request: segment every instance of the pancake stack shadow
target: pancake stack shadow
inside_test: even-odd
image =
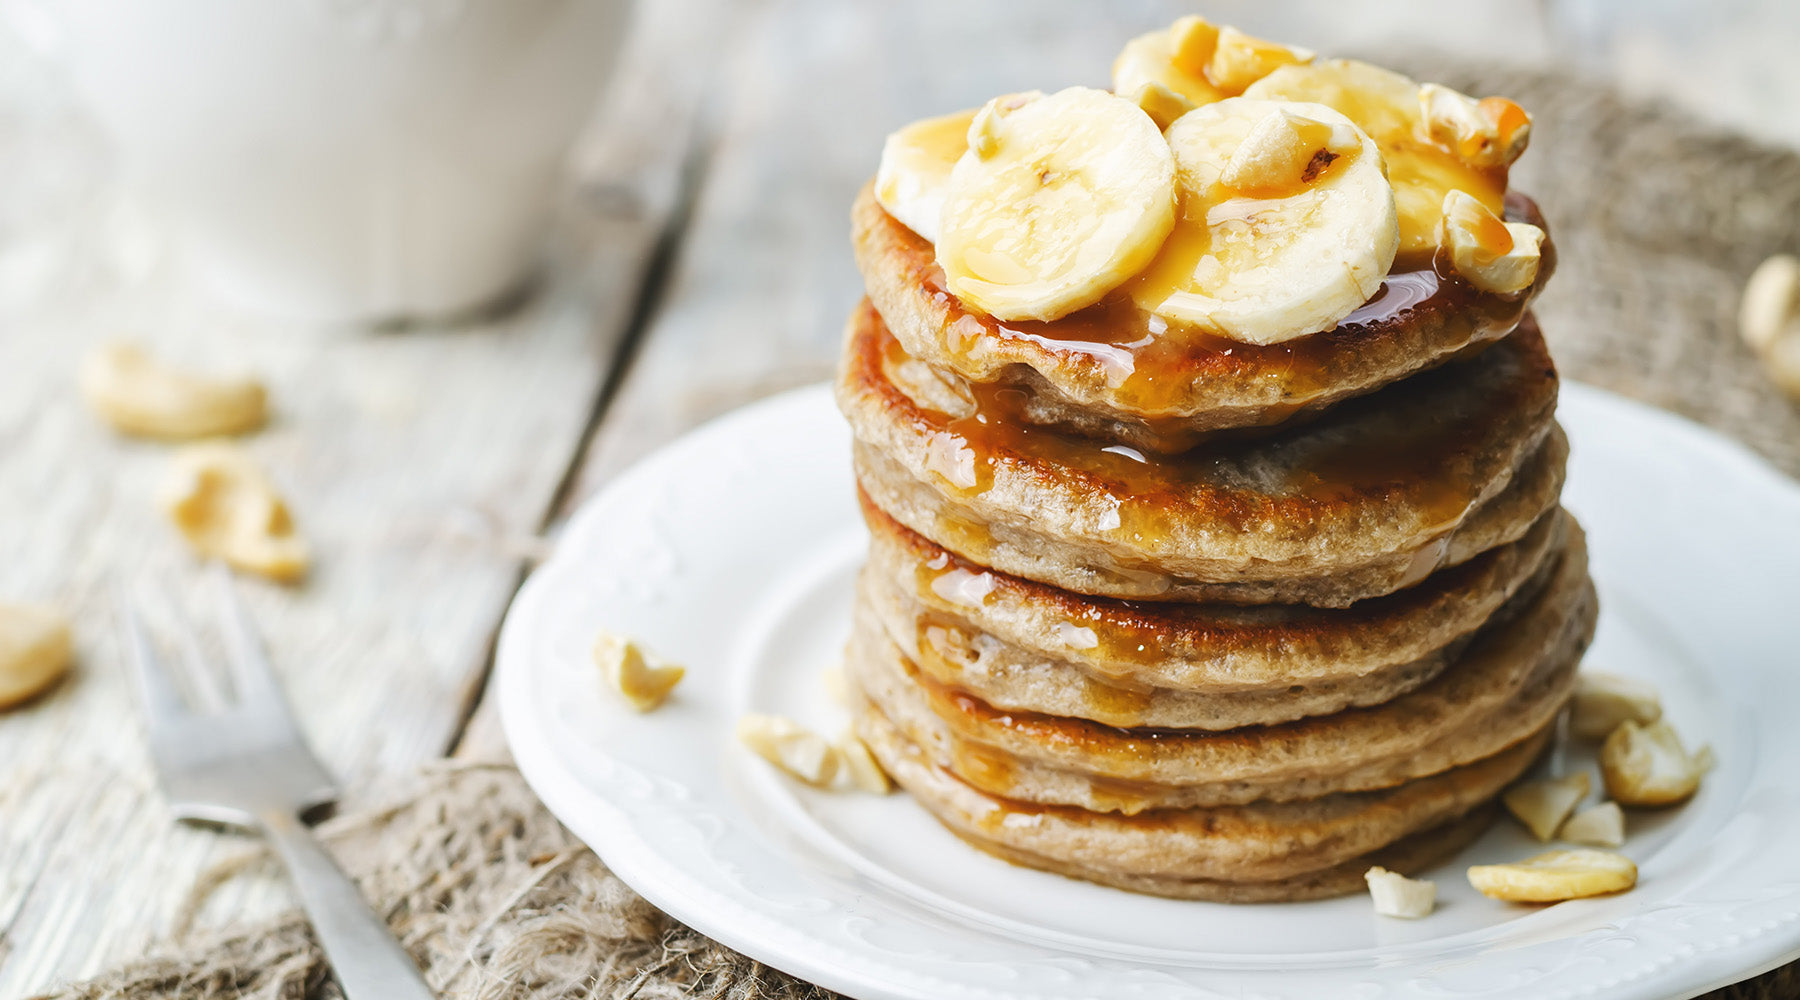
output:
[[[1371,864],[1409,873],[1443,861],[1484,831],[1498,794],[1538,758],[1570,693],[1598,611],[1581,530],[1559,506],[1567,444],[1554,418],[1558,378],[1527,306],[1554,268],[1550,249],[1530,294],[1502,300],[1431,269],[1390,274],[1377,296],[1330,332],[1267,347],[1221,342],[1162,352],[1127,304],[1103,303],[1052,323],[996,323],[947,294],[931,245],[892,219],[865,189],[854,210],[855,247],[869,295],[849,321],[837,398],[854,431],[858,494],[873,542],[859,585],[847,669],[864,699],[857,731],[897,782],[963,840],[1014,863],[1160,896],[1227,901],[1305,900],[1359,890]],[[1529,200],[1509,195],[1508,216],[1542,222]],[[1186,394],[1179,418],[1155,415],[1173,391]]]

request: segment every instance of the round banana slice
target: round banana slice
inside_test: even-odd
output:
[[[1219,29],[1197,15],[1179,18],[1170,28],[1141,35],[1129,41],[1115,60],[1112,70],[1113,92],[1136,100],[1142,92],[1166,91],[1196,106],[1212,103],[1229,96],[1207,79],[1205,73],[1217,47]]]
[[[1142,308],[1171,321],[1241,342],[1268,345],[1328,329],[1375,294],[1395,257],[1397,236],[1394,201],[1376,145],[1345,116],[1320,104],[1232,98],[1196,109],[1172,124],[1165,135],[1175,157],[1182,218],[1156,259],[1131,286],[1132,297]]]
[[[1219,27],[1198,16],[1183,16],[1166,29],[1138,36],[1127,43],[1113,65],[1113,91],[1144,104],[1143,95],[1171,94],[1195,107],[1241,94],[1247,86],[1281,66],[1312,61],[1315,55],[1311,51],[1262,40],[1229,26]]]
[[[1174,224],[1174,165],[1170,149],[1154,121],[1134,103],[1100,90],[1077,87],[1032,100],[995,99],[976,113],[968,132],[968,149],[952,170],[941,215],[936,250],[949,290],[965,302],[1002,320],[1052,320],[1094,303],[1143,269],[1158,251]]]
[[[889,214],[922,238],[935,243],[945,193],[953,167],[966,150],[968,128],[978,109],[969,109],[914,122],[890,134],[884,144],[874,187],[875,198]]]
[[[1637,868],[1631,860],[1614,852],[1592,849],[1572,849],[1546,852],[1516,863],[1472,866],[1466,872],[1472,886],[1488,897],[1516,902],[1555,902],[1628,890],[1637,883]]]
[[[1340,111],[1371,137],[1380,150],[1393,189],[1399,228],[1399,255],[1408,265],[1423,266],[1435,251],[1445,195],[1458,189],[1474,197],[1497,216],[1503,214],[1507,167],[1483,156],[1481,166],[1440,145],[1424,116],[1420,85],[1406,76],[1355,60],[1329,60],[1280,67],[1245,88],[1245,96],[1259,99],[1316,102]],[[1508,124],[1517,129],[1509,115]]]

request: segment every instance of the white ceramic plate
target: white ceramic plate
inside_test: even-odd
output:
[[[823,386],[790,393],[729,415],[687,436],[623,475],[583,509],[520,595],[501,633],[497,670],[504,724],[521,769],[550,808],[627,882],[677,919],[763,962],[863,1000],[987,998],[1687,997],[1800,957],[1800,666],[1793,657],[1800,607],[1800,489],[1734,444],[1667,414],[1580,386],[1566,386],[1560,413],[1575,445],[1566,500],[1587,527],[1604,610],[1588,665],[1647,677],[1660,687],[1673,722],[1691,742],[1712,742],[1720,762],[1695,800],[1677,811],[1631,814],[1626,851],[1641,867],[1639,887],[1619,896],[1533,908],[1488,901],[1467,887],[1464,864],[1520,858],[1541,849],[1508,821],[1436,875],[1440,910],[1421,922],[1377,918],[1362,895],[1316,903],[1234,906],[1153,899],[1006,865],[960,843],[905,796],[832,795],[800,787],[735,745],[733,721],[749,710],[789,714],[833,735],[847,722],[819,683],[846,637],[852,578],[866,541],[854,503],[846,431]],[[690,668],[674,700],[642,717],[603,687],[587,651],[599,628],[622,630]],[[1565,748],[1563,765],[1584,766],[1583,751]]]

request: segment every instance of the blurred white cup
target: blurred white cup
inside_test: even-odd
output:
[[[504,299],[530,279],[570,147],[615,62],[630,0],[15,0],[7,2],[29,36],[67,68],[78,94],[117,146],[127,181],[149,207],[175,225],[205,280],[231,300],[286,318],[331,323],[454,317]]]

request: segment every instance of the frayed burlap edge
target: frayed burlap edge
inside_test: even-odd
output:
[[[447,763],[430,768],[384,799],[328,821],[319,830],[345,869],[353,873],[442,996],[464,1000],[667,1000],[678,997],[714,1000],[813,1000],[834,996],[730,951],[663,915],[624,885],[556,822],[510,765]],[[168,956],[141,961],[51,996],[58,1000],[145,1000],[219,998],[238,1000],[342,1000],[304,921],[295,915],[265,925],[212,936]],[[256,851],[226,865],[197,888],[189,913],[223,882],[269,864],[267,856]]]
[[[1564,374],[1683,413],[1747,443],[1788,473],[1800,473],[1800,411],[1774,388],[1735,334],[1737,296],[1750,271],[1770,253],[1800,249],[1800,155],[1713,130],[1669,109],[1635,103],[1567,75],[1402,59],[1384,61],[1474,93],[1505,93],[1527,106],[1536,117],[1532,147],[1516,174],[1517,186],[1539,197],[1560,249],[1561,269],[1538,310]],[[323,828],[334,850],[374,898],[442,995],[459,1000],[608,1000],[692,997],[743,1000],[809,1000],[833,995],[735,954],[661,914],[631,891],[553,820],[510,766],[448,763],[428,770],[383,803],[348,813]],[[142,961],[54,995],[54,1000],[151,1000],[205,998],[312,1000],[340,997],[302,920],[296,917],[195,942],[176,954]],[[1800,995],[1800,967],[1791,966],[1708,995],[1709,1000],[1786,1000]],[[210,888],[263,861],[253,856],[223,869],[197,891],[196,906]]]

